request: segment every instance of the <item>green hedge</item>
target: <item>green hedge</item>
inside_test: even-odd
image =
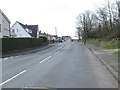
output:
[[[47,38],[43,37],[39,37],[41,38],[36,39],[38,38],[2,38],[2,52],[7,52],[16,50],[27,49],[25,48],[39,47],[45,45],[47,45]]]

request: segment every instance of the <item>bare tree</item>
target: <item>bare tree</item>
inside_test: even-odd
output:
[[[80,36],[81,34],[84,40],[84,44],[86,43],[86,39],[89,38],[104,38],[109,39],[109,40],[113,38],[117,38],[120,37],[120,29],[119,31],[120,27],[120,1],[117,1],[117,4],[116,2],[112,2],[112,3],[107,0],[104,6],[97,9],[96,12],[92,13],[91,11],[85,11],[85,12],[80,14],[77,18],[77,25],[76,27],[78,31],[78,36],[80,40]]]
[[[111,5],[109,1],[107,1],[107,5],[109,16],[109,18],[110,30],[109,29],[111,35],[113,32],[113,27],[112,18],[113,20],[112,15],[113,17],[112,13],[112,9]]]
[[[120,1],[115,2],[117,3],[118,9],[118,16],[120,20]]]
[[[119,31],[120,27],[120,1],[117,1],[118,13],[118,35],[120,38],[120,29]]]
[[[81,34],[82,30],[82,28],[80,27],[76,27],[77,29],[77,33],[79,41],[80,40],[82,36]]]
[[[84,40],[84,45],[86,43],[86,39],[90,37],[90,33],[92,29],[93,24],[92,26],[93,20],[93,16],[91,11],[87,11],[83,13],[77,17],[77,27],[76,27],[79,32],[78,34],[79,36],[82,32],[82,36]]]
[[[84,13],[80,14],[77,18],[77,27],[76,27],[78,31],[78,37],[81,38],[79,37],[80,33],[82,33],[82,37],[84,40],[84,45],[86,42],[86,30],[85,26],[86,28],[85,24],[86,26],[85,19],[85,14]]]

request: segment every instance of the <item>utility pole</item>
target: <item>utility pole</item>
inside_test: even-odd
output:
[[[55,27],[55,29],[56,39],[57,41],[57,27]]]

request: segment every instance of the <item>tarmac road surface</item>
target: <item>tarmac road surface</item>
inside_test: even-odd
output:
[[[118,83],[116,80],[109,72],[105,67],[99,60],[96,56],[94,56],[90,50],[86,47],[78,42],[75,42],[68,41],[61,43],[47,49],[34,53],[32,53],[24,55],[7,57],[2,59],[2,83],[0,83],[0,87],[1,86],[4,88],[13,88],[32,87],[43,87],[62,88],[116,88],[118,87]]]

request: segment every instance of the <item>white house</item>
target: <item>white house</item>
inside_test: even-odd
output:
[[[9,19],[7,17],[2,11],[0,8],[0,38],[10,37],[10,23],[11,23]]]
[[[47,38],[50,42],[52,40],[52,36],[49,34],[47,34]]]
[[[43,34],[40,30],[39,35],[39,37],[47,37],[47,34],[44,32]]]
[[[39,30],[38,25],[25,25],[17,21],[16,21],[14,25],[12,26],[10,30],[11,32],[11,37],[20,38],[39,38]]]
[[[54,35],[47,34],[46,36],[49,41],[54,40],[56,41],[57,38],[56,37],[58,36]]]

